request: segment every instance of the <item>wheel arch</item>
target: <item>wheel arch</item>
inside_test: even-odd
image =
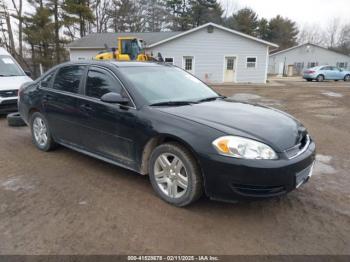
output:
[[[325,75],[322,73],[321,73],[317,75],[316,80],[317,80],[319,76],[322,76],[324,81],[325,79],[326,81]]]
[[[160,145],[169,142],[174,142],[179,144],[188,150],[192,155],[197,163],[199,168],[201,172],[201,174],[203,174],[199,159],[197,154],[195,151],[187,142],[180,138],[176,136],[168,134],[160,134],[156,136],[151,138],[150,138],[144,147],[142,151],[141,163],[140,168],[140,173],[143,175],[148,175],[149,164],[149,160],[152,153],[155,148]]]

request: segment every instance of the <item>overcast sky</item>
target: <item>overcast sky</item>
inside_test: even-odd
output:
[[[238,8],[251,7],[254,11],[258,13],[259,17],[271,18],[279,14],[283,16],[288,17],[295,21],[302,26],[309,24],[319,24],[324,26],[329,21],[337,17],[344,23],[350,23],[350,0],[219,0],[222,4],[223,8],[227,9],[227,6],[231,13],[233,9]]]

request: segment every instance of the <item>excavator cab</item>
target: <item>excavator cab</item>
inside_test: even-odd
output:
[[[119,61],[148,61],[153,59],[149,56],[144,53],[144,42],[140,39],[133,37],[119,37],[118,40],[118,45],[117,49],[108,49],[99,53],[100,54],[96,55],[95,59],[100,60],[114,60],[112,59]]]

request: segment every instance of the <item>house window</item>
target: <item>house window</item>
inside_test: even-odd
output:
[[[192,72],[193,70],[193,57],[184,57],[184,69],[187,71]]]
[[[174,58],[166,58],[164,59],[165,63],[173,65],[174,63]]]
[[[256,68],[256,63],[257,65],[256,61],[257,63],[257,58],[255,57],[247,57],[247,61],[245,62],[247,62],[246,67],[249,68]]]
[[[234,58],[227,58],[227,70],[233,70],[234,68]]]
[[[344,69],[346,69],[348,67],[348,63],[346,62],[338,62],[337,65],[337,67]]]
[[[312,68],[318,66],[318,62],[309,62],[308,64],[308,68]]]

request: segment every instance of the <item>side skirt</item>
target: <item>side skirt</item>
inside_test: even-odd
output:
[[[57,143],[63,146],[78,152],[103,161],[114,165],[120,167],[133,171],[139,174],[141,174],[140,171],[132,168],[123,164],[117,162],[105,157],[92,153],[83,149],[81,149],[63,142],[61,141],[57,142]]]

